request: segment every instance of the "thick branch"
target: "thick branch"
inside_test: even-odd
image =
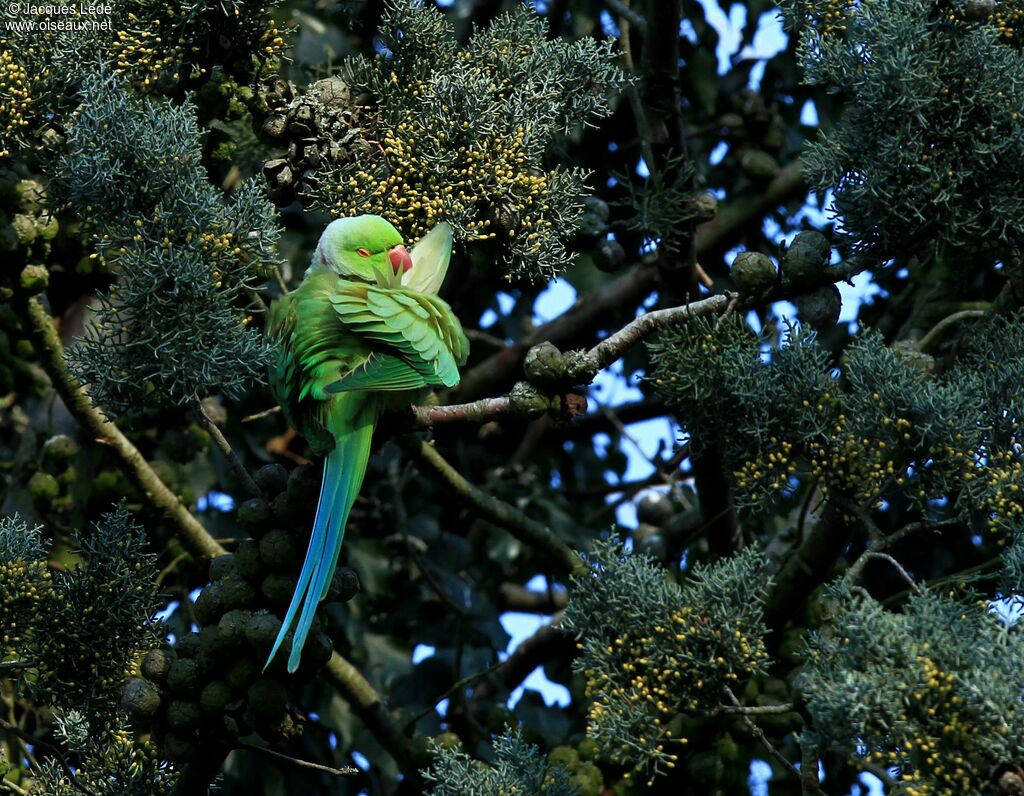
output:
[[[510,413],[510,403],[507,395],[495,398],[486,398],[468,403],[444,406],[415,406],[411,408],[415,429],[428,429],[440,424],[455,422],[485,423],[502,417]]]
[[[720,313],[729,305],[728,295],[715,295],[700,301],[646,313],[638,317],[587,351],[585,355],[586,367],[577,374],[580,382],[589,381],[600,371],[624,356],[631,348],[662,327],[690,318]],[[413,429],[427,429],[444,423],[459,422],[485,423],[504,417],[512,411],[512,405],[508,396],[481,399],[467,403],[442,406],[412,406]]]
[[[351,663],[335,651],[332,655],[324,671],[343,697],[385,750],[391,755],[406,778],[414,782],[419,782],[419,770],[426,762],[416,751],[408,738],[386,709],[382,697]]]
[[[220,544],[189,511],[176,495],[165,485],[138,450],[116,426],[105,418],[92,403],[79,382],[66,370],[63,346],[55,329],[53,319],[37,298],[30,298],[24,303],[31,333],[39,352],[41,363],[57,392],[75,419],[96,436],[97,440],[112,447],[120,458],[126,470],[151,503],[163,511],[177,527],[185,544],[194,555],[214,557],[226,552]]]
[[[637,305],[655,289],[657,282],[657,267],[653,261],[636,265],[612,281],[584,295],[568,310],[557,318],[538,327],[519,341],[497,352],[464,374],[460,385],[452,394],[460,401],[473,401],[510,386],[515,379],[527,350],[540,342],[548,341],[563,349],[607,323],[609,314],[621,307]],[[759,194],[740,198],[722,207],[715,219],[701,226],[696,235],[697,256],[727,247],[737,242],[748,225],[776,207],[800,196],[808,190],[802,176],[802,161],[794,161],[783,168],[767,187]]]
[[[514,690],[539,666],[561,657],[574,657],[577,651],[574,637],[570,631],[557,626],[560,616],[555,616],[551,623],[543,626],[529,638],[522,642],[494,672],[495,678],[484,681],[475,689],[471,698],[473,704],[492,697],[496,689],[495,680],[500,683],[500,687],[506,692]]]
[[[829,506],[820,520],[812,529],[804,541],[790,556],[775,579],[775,584],[769,594],[765,607],[765,621],[772,629],[781,629],[789,618],[797,615],[811,591],[830,577],[836,562],[842,553],[852,534],[852,527],[843,521],[842,515],[835,507]]]
[[[500,585],[498,603],[500,611],[507,611],[544,614],[551,614],[565,609],[568,599],[568,592],[564,589],[557,589],[540,592],[531,591],[520,585],[509,583],[504,583]]]
[[[509,533],[541,554],[544,560],[550,562],[554,570],[562,574],[585,571],[585,566],[578,556],[549,529],[512,506],[492,496],[470,483],[442,457],[434,447],[422,441],[417,451],[420,458],[439,474],[461,499],[486,519],[506,529]]]
[[[595,346],[587,352],[587,359],[592,361],[594,370],[592,375],[621,358],[628,350],[662,326],[683,321],[689,318],[714,314],[724,311],[729,302],[728,295],[719,294],[699,301],[643,314]]]

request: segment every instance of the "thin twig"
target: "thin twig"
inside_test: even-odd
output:
[[[767,752],[788,771],[799,778],[800,772],[785,756],[781,754],[767,738],[763,730],[744,713],[738,713],[742,722],[756,739],[760,742]],[[743,707],[729,687],[725,686],[723,690],[733,707],[738,708]]]
[[[279,288],[281,292],[282,296],[286,295],[290,292],[279,268],[276,264],[270,266],[271,275]]]
[[[340,769],[293,757],[267,747],[263,747],[241,740],[239,747],[264,754],[287,762],[298,767],[309,769],[336,776],[350,776],[360,773],[358,768],[350,766]]]
[[[725,310],[731,299],[726,295],[720,294],[702,300],[643,314],[589,350],[586,355],[593,364],[594,373],[608,366],[623,356],[628,350],[650,334],[664,326],[691,318],[720,313]]]
[[[938,521],[923,521],[911,523],[899,529],[885,538],[884,545],[887,548],[891,547],[898,542],[907,536],[922,530],[929,530],[937,532],[947,528],[962,525],[963,520],[956,518]]]
[[[434,712],[439,704],[461,690],[479,680],[492,674],[504,665],[504,661],[499,660],[486,669],[466,676],[457,681],[439,697],[434,700],[433,704],[407,722],[404,729],[408,733],[413,730],[420,720]]]
[[[949,327],[963,320],[974,318],[980,318],[985,317],[989,314],[986,310],[976,309],[969,309],[955,312],[936,323],[928,333],[916,343],[916,348],[920,351],[924,351]]]
[[[22,670],[35,668],[38,664],[34,661],[11,661],[0,663],[0,671]]]
[[[281,411],[281,406],[275,406],[266,410],[246,416],[240,421],[243,423],[247,423],[255,421],[279,412]]]
[[[0,729],[18,738],[24,742],[35,746],[39,746],[49,750],[65,770],[69,777],[72,786],[88,796],[97,796],[96,792],[91,789],[79,780],[74,769],[58,746],[50,742],[32,735],[4,719],[0,719]]]
[[[391,755],[406,778],[414,785],[420,780],[419,769],[427,762],[422,752],[416,749],[386,708],[382,696],[350,662],[335,650],[324,670],[324,674],[332,681],[343,697],[385,750]]]
[[[23,789],[10,780],[0,777],[0,785],[4,786],[8,792],[15,794],[18,796],[30,796],[29,792]]]
[[[729,715],[743,715],[747,716],[764,715],[779,715],[792,712],[795,707],[791,704],[747,706],[739,704],[732,705],[721,705],[709,715],[713,716],[722,714]]]
[[[503,349],[507,344],[506,340],[481,330],[473,329],[464,329],[467,338],[472,342],[481,342],[496,348]]]
[[[508,395],[494,398],[487,398],[468,403],[444,406],[412,406],[410,409],[416,429],[428,429],[443,423],[462,422],[486,423],[509,414],[511,410],[511,404]]]
[[[487,493],[470,483],[427,442],[422,442],[415,451],[421,460],[428,464],[462,499],[482,516],[497,525],[504,528],[513,536],[537,551],[561,573],[586,573],[586,566],[578,556],[548,528],[507,503]]]
[[[261,491],[231,447],[223,433],[207,412],[201,401],[195,396],[192,402],[192,407],[201,425],[210,435],[218,448],[227,460],[232,471],[249,496],[255,498],[263,496]]]

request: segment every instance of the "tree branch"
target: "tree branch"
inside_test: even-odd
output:
[[[3,719],[0,719],[0,729],[34,746],[40,746],[49,750],[65,770],[73,787],[88,796],[97,796],[96,792],[91,789],[78,779],[75,768],[71,765],[60,748],[55,744],[26,732],[17,726]]]
[[[564,589],[550,589],[544,592],[537,592],[531,591],[520,585],[509,583],[502,583],[499,588],[499,610],[504,611],[545,614],[552,614],[565,608],[568,601],[568,592]]]
[[[812,590],[829,578],[836,561],[842,553],[852,534],[852,526],[844,522],[841,514],[834,506],[827,506],[821,520],[814,526],[800,545],[787,559],[776,578],[765,604],[765,621],[768,626],[775,629],[781,629],[790,617],[797,613]],[[782,634],[774,634],[777,639]]]
[[[54,325],[54,320],[38,299],[33,297],[24,302],[29,331],[38,350],[42,367],[49,377],[54,388],[77,421],[96,436],[97,441],[111,446],[120,458],[126,470],[149,501],[163,512],[176,525],[185,544],[194,555],[214,557],[226,552],[219,542],[208,532],[174,493],[162,481],[138,450],[116,426],[105,418],[93,404],[78,381],[66,370],[64,350]]]
[[[464,374],[460,385],[451,394],[461,401],[473,401],[512,385],[527,350],[541,342],[548,341],[564,349],[607,322],[610,313],[623,306],[638,304],[656,288],[658,275],[656,260],[635,265],[620,276],[599,288],[580,297],[574,305],[559,317],[538,327],[515,343],[497,352]],[[748,225],[779,205],[801,196],[807,190],[802,174],[802,162],[797,160],[782,168],[774,179],[757,195],[742,197],[721,208],[716,218],[700,227],[695,237],[697,256],[718,250],[737,242]]]
[[[472,484],[447,462],[435,448],[426,442],[422,442],[414,452],[440,476],[464,502],[486,519],[504,528],[513,536],[543,555],[545,560],[553,564],[553,569],[562,574],[584,572],[586,567],[582,560],[549,529],[512,506],[485,492]]]
[[[335,776],[351,776],[359,773],[359,769],[351,766],[340,769],[297,758],[269,748],[243,741],[239,743],[239,748],[245,749],[268,755],[287,762],[295,766],[313,770]]]
[[[736,708],[741,721],[748,730],[762,745],[771,757],[782,766],[784,770],[798,778],[800,777],[800,771],[783,755],[770,742],[761,728],[749,718],[750,710],[743,707],[729,687],[725,686],[723,690],[735,710]]]
[[[636,318],[618,331],[610,335],[585,353],[583,359],[585,366],[577,369],[578,382],[590,382],[598,372],[623,357],[629,350],[655,331],[667,325],[680,322],[686,319],[724,312],[731,299],[728,294],[718,294],[696,302],[646,313]],[[504,417],[513,411],[513,406],[508,395],[492,398],[485,398],[467,403],[442,406],[411,406],[412,430],[429,429],[441,424],[456,422],[484,423]]]
[[[420,782],[419,768],[427,762],[416,750],[402,729],[387,711],[382,697],[354,666],[335,650],[324,670],[326,675],[353,709],[356,714],[385,750],[391,755],[411,785]]]
[[[263,496],[261,491],[231,447],[225,436],[207,412],[201,401],[195,397],[192,406],[194,411],[204,429],[208,432],[218,448],[226,458],[233,473],[249,496],[255,498]]]

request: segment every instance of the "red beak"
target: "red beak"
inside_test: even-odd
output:
[[[389,255],[390,261],[396,275],[409,271],[413,266],[413,262],[410,254],[404,245],[399,245],[389,249]]]

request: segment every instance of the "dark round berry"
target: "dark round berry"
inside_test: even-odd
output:
[[[255,483],[268,498],[284,492],[287,488],[289,475],[287,470],[281,465],[276,463],[263,466],[255,473],[254,478]]]

